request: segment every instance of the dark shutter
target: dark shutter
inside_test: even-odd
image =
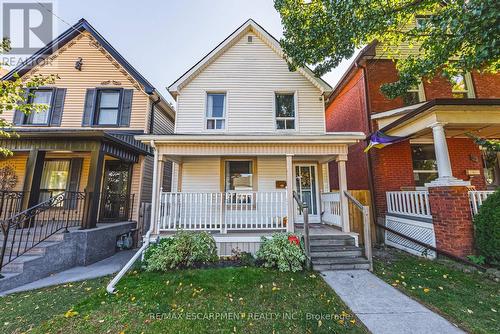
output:
[[[72,209],[76,208],[78,195],[75,193],[79,191],[80,178],[83,162],[83,158],[71,158],[69,178],[67,188],[68,193],[69,191],[70,200],[66,202],[66,208]]]
[[[25,114],[20,110],[15,110],[14,115],[13,124],[16,125],[22,125],[25,117]],[[25,100],[25,102],[21,104],[25,104],[26,101],[27,103],[28,95],[29,90],[24,90]]]
[[[92,125],[93,121],[92,119],[94,114],[96,97],[96,89],[87,89],[84,107],[84,110],[82,122],[82,126],[88,126]]]
[[[54,102],[51,115],[50,124],[52,126],[60,126],[61,124],[62,115],[64,107],[64,102],[65,98],[66,90],[65,88],[58,88],[56,89],[55,90],[55,95]]]
[[[132,106],[133,90],[134,89],[124,89],[123,92],[121,109],[120,116],[120,120],[119,125],[124,127],[128,127],[130,124],[130,118]]]

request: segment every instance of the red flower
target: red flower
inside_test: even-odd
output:
[[[299,240],[298,236],[294,235],[290,235],[289,237],[288,235],[288,239],[291,244],[299,245],[300,244],[300,240]]]

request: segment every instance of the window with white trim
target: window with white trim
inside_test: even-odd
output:
[[[474,94],[472,90],[472,85],[471,78],[469,72],[464,74],[458,74],[451,77],[450,80],[452,88],[452,96],[455,98],[474,98]]]
[[[206,121],[206,126],[205,124],[207,130],[221,130],[225,129],[226,102],[226,93],[207,93]]]
[[[296,128],[295,94],[293,93],[275,93],[275,108],[276,130],[292,130]]]
[[[416,104],[420,102],[422,102],[421,99],[421,94],[419,85],[417,85],[409,88],[403,96],[402,95],[404,105],[407,106]]]
[[[435,155],[434,144],[412,144],[411,147],[412,152],[413,172],[415,184],[418,187],[424,186],[425,184],[435,180],[438,176],[437,164]]]

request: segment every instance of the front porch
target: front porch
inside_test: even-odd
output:
[[[365,137],[357,134],[331,134],[319,136],[299,136],[295,137],[275,136],[184,135],[154,136],[139,136],[141,141],[150,143],[155,149],[154,196],[157,202],[153,201],[153,235],[169,235],[180,229],[187,230],[208,231],[220,238],[234,238],[237,234],[240,240],[268,235],[276,231],[296,231],[295,225],[303,222],[303,217],[293,198],[294,191],[299,195],[300,199],[308,205],[311,223],[330,223],[337,231],[349,233],[348,203],[344,193],[347,189],[346,166],[348,147]],[[161,177],[162,165],[166,161],[173,161],[172,192],[162,192],[156,180]],[[330,193],[328,163],[334,160],[338,162],[340,191],[336,193]]]

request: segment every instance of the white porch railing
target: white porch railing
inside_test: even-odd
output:
[[[388,213],[399,214],[407,216],[419,217],[424,218],[432,218],[429,202],[429,196],[427,191],[391,191],[386,193]]]
[[[287,196],[285,191],[278,191],[274,192],[233,192],[199,193],[180,192],[170,193],[161,193],[161,199],[159,226],[159,231],[174,231],[179,229],[190,230],[219,231],[223,233],[230,230],[285,230],[288,222],[287,213]]]
[[[469,191],[469,195],[471,206],[472,214],[474,215],[478,213],[479,209],[483,202],[488,196],[494,193],[494,191]]]
[[[325,223],[337,226],[342,227],[341,209],[340,196],[339,192],[331,192],[327,193],[321,193],[322,211],[322,215],[321,220]]]

